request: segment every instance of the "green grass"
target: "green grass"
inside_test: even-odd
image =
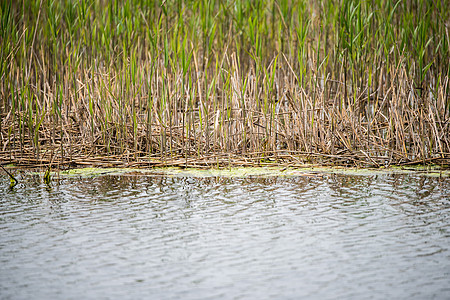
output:
[[[69,164],[79,158],[101,157],[129,162],[156,159],[166,162],[199,160],[216,161],[215,165],[230,163],[229,155],[257,163],[271,157],[279,160],[320,159],[338,164],[378,166],[416,162],[448,164],[450,157],[450,106],[449,85],[450,67],[449,13],[447,1],[387,1],[382,0],[302,1],[273,0],[259,1],[76,1],[24,0],[0,2],[0,94],[1,161],[23,164]]]

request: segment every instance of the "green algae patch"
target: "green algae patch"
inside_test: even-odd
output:
[[[52,172],[53,177],[54,176],[67,177],[83,177],[81,178],[88,177],[92,177],[106,175],[123,175],[131,172],[135,172],[136,170],[135,169],[127,168],[97,168],[89,167],[87,168],[82,168],[66,170],[58,172]]]
[[[397,174],[412,174],[437,177],[450,177],[450,170],[442,170],[438,168],[398,168],[363,169],[340,167],[314,167],[310,166],[298,168],[278,167],[249,167],[218,169],[206,169],[184,168],[171,167],[146,169],[120,168],[84,168],[67,170],[53,173],[52,176],[56,176],[64,178],[80,178],[101,176],[108,175],[137,176],[163,176],[186,177],[226,177],[235,178],[258,177],[284,177],[307,176],[321,176],[327,174],[336,174],[356,176],[367,176]]]
[[[291,172],[284,173],[286,170],[282,168],[274,167],[262,167],[218,169],[202,169],[188,168],[166,167],[164,168],[141,169],[123,168],[88,168],[74,169],[57,172],[53,172],[54,176],[64,177],[68,178],[75,177],[91,177],[107,175],[150,176],[165,176],[188,177],[238,177],[259,176],[257,177],[266,176],[279,176],[290,175]]]
[[[291,172],[285,172],[288,170],[286,168],[276,167],[244,167],[240,168],[214,169],[196,169],[192,168],[180,169],[175,168],[161,169],[153,170],[158,173],[161,172],[161,174],[175,176],[209,177],[257,177],[278,176],[282,176],[291,175]]]

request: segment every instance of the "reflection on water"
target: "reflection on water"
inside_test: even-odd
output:
[[[325,175],[320,177],[258,178],[239,179],[221,178],[106,176],[88,179],[67,179],[49,188],[36,178],[30,178],[18,188],[10,191],[7,177],[0,177],[0,299],[143,299],[295,299],[304,298],[327,299],[442,299],[450,296],[450,217],[450,179],[402,175],[351,176],[341,175]]]

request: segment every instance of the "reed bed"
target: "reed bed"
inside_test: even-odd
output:
[[[418,163],[448,165],[450,160],[450,74],[449,3],[445,0],[390,1],[386,0],[296,1],[281,0],[229,1],[210,0],[190,1],[82,1],[23,0],[19,1],[1,1],[0,49],[0,131],[1,137],[0,160],[2,165],[70,167],[83,165],[148,167],[153,166],[215,167],[313,163],[376,167]]]

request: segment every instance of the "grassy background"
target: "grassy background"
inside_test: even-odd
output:
[[[175,165],[261,164],[273,160],[378,166],[420,162],[450,163],[449,35],[450,5],[447,0],[387,1],[382,0],[300,1],[275,0],[247,1],[75,1],[23,0],[19,1],[1,1],[0,40],[1,95],[0,104],[1,162],[26,165],[41,164],[119,164],[125,162],[144,165],[159,162]]]

